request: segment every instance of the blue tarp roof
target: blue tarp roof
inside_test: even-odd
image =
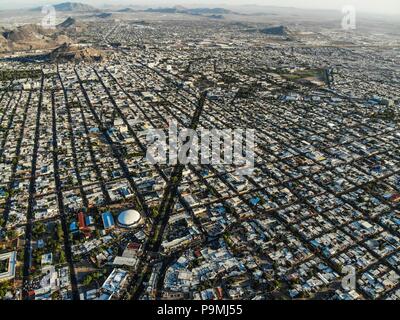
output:
[[[115,225],[114,219],[111,213],[112,212],[107,211],[102,214],[102,217],[104,228],[107,229]]]
[[[253,197],[250,201],[250,202],[252,205],[256,205],[260,200],[260,198],[256,197],[254,199]]]
[[[70,226],[70,231],[74,231],[78,230],[78,228],[77,221],[76,223],[75,221],[71,223]]]

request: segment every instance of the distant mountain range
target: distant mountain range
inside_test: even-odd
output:
[[[213,19],[224,19],[224,16],[222,15],[216,15],[215,14],[207,16],[208,18]]]
[[[95,14],[93,17],[104,19],[113,17],[112,16],[112,13],[107,13],[103,12],[104,13]]]
[[[99,10],[94,7],[89,5],[76,2],[64,2],[66,3],[62,3],[54,5],[54,7],[56,11],[65,12],[86,12],[97,11]],[[41,11],[43,7],[37,7],[33,9],[31,10],[33,11]]]
[[[166,13],[176,13],[192,15],[196,15],[205,16],[209,18],[216,19],[223,19],[223,15],[230,14],[240,14],[233,11],[223,8],[218,7],[212,8],[188,8],[181,6],[176,6],[172,7],[163,7],[155,8],[139,9],[135,9],[128,7],[117,10],[117,12],[125,13],[134,12],[143,12]],[[55,10],[61,12],[100,12],[96,17],[101,18],[107,18],[111,17],[111,13],[103,13],[98,9],[90,5],[85,4],[77,2],[65,2],[54,5]],[[30,10],[33,11],[41,11],[43,7],[36,7]]]
[[[118,12],[134,12],[137,11],[131,8],[124,8],[117,11]]]
[[[272,27],[268,27],[261,30],[259,31],[262,33],[269,35],[284,36],[288,35],[288,29],[284,26],[276,26]]]
[[[147,12],[168,13],[179,13],[195,15],[200,15],[209,14],[213,15],[232,14],[236,14],[236,13],[230,10],[222,8],[187,8],[180,6],[174,6],[176,7],[154,8],[150,8],[143,11]]]

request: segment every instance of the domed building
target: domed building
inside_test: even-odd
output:
[[[139,212],[135,210],[129,209],[131,210],[127,210],[120,213],[117,220],[119,226],[123,228],[131,228],[135,227],[140,224],[141,220],[141,216]]]

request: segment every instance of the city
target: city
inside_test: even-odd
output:
[[[96,11],[89,6],[62,9],[55,7],[57,24],[49,29],[26,21],[27,15],[0,16],[0,91],[0,299],[19,300],[389,300],[400,300],[400,76],[400,22],[387,22],[392,31],[367,29],[341,30],[341,17],[322,26],[305,17],[303,22],[267,24],[258,16],[221,8],[189,10],[178,7],[137,9],[125,8]],[[172,120],[184,128],[217,130],[247,128],[255,131],[254,168],[250,175],[237,175],[235,164],[151,163],[146,158],[148,143],[146,132],[151,129],[167,130]],[[32,11],[33,21],[40,23],[44,12]]]

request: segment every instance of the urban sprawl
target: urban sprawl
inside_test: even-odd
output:
[[[61,45],[53,51],[31,48],[14,50],[3,55],[0,62],[0,298],[5,299],[77,299],[84,300],[153,299],[226,300],[311,299],[400,299],[400,223],[399,36],[340,30],[322,29],[314,33],[309,26],[296,25],[269,30],[215,17],[198,17],[170,20],[164,14],[147,12],[142,19],[130,19],[127,12],[119,18],[88,19],[83,27],[75,27],[81,17],[72,18],[63,30],[75,43]],[[167,130],[172,120],[182,128],[201,129],[255,129],[254,169],[250,175],[238,175],[235,164],[153,164],[146,159],[148,144],[145,133],[150,129]],[[349,269],[354,271],[354,286],[342,285]]]

